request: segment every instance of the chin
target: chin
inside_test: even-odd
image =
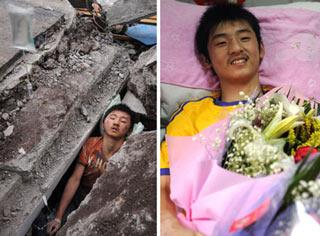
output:
[[[230,81],[239,82],[248,82],[252,80],[256,77],[255,75],[257,74],[253,73],[242,71],[244,72],[235,73],[231,76],[230,77]]]

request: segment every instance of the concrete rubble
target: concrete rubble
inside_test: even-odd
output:
[[[156,91],[157,87],[156,78],[156,45],[149,50],[140,54],[140,56],[137,62],[131,71],[131,77],[128,83],[128,87],[131,92],[142,102],[147,112],[147,116],[152,119],[156,120],[156,106],[153,105],[156,104]]]
[[[107,18],[110,26],[120,24],[130,23],[149,16],[156,15],[157,9],[157,1],[155,0],[119,0],[113,4],[110,9],[109,13],[107,13]]]
[[[48,1],[17,1],[12,1],[18,5],[35,7],[36,15],[34,21],[37,49],[37,53],[28,53],[24,55],[19,51],[2,44],[4,40],[11,43],[9,34],[0,33],[0,143],[0,235],[25,235],[29,230],[33,221],[43,207],[42,196],[49,197],[65,172],[77,156],[83,144],[97,126],[100,117],[113,98],[118,94],[124,94],[127,90],[135,96],[139,105],[138,112],[146,115],[155,124],[156,94],[156,60],[147,59],[150,63],[140,62],[146,53],[155,55],[155,49],[140,48],[127,42],[114,42],[110,33],[100,33],[94,26],[90,18],[78,18],[68,2],[60,0]],[[155,161],[156,155],[155,142],[155,131],[141,134],[139,143],[149,140],[150,149],[136,153],[136,159],[141,161],[137,165],[148,165],[148,179],[141,179],[144,183],[139,191],[144,191],[145,185],[150,186],[149,192],[154,191],[146,200],[149,204],[144,210],[138,205],[130,210],[123,209],[124,215],[131,211],[139,217],[140,213],[148,210],[148,222],[144,223],[148,230],[155,230]],[[9,23],[1,18],[0,23],[1,32],[12,32],[7,27]],[[126,145],[126,150],[133,150],[136,142],[133,136]],[[115,177],[113,184],[128,180],[128,175]],[[134,85],[135,77],[139,76],[147,81],[145,86],[142,81],[136,80],[140,85]],[[131,202],[131,197],[123,193],[120,197],[129,197],[124,201]],[[119,162],[126,156],[123,152],[119,157]],[[106,209],[112,205],[101,205],[100,208]],[[96,185],[94,193],[99,195],[99,189]],[[146,50],[139,58],[140,51]],[[125,215],[118,216],[125,219]],[[104,221],[104,227],[108,227]],[[147,162],[144,158],[149,157]],[[72,223],[67,224],[72,227]]]
[[[23,7],[33,7],[34,11],[34,15],[32,24],[33,26],[33,34],[35,37],[35,43],[39,45],[45,36],[46,38],[46,33],[47,29],[56,25],[61,21],[69,19],[73,16],[74,12],[72,8],[68,2],[59,0],[46,1],[46,4],[43,4],[43,2],[38,0],[31,0],[27,1],[19,0],[4,0],[0,2],[0,12],[1,16],[0,21],[1,28],[0,29],[0,53],[0,78],[7,70],[19,57],[20,59],[22,54],[19,50],[12,47],[12,33],[9,15],[7,11],[8,4],[11,4]]]

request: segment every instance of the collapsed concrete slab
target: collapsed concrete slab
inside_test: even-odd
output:
[[[152,119],[156,120],[156,91],[157,87],[156,72],[156,46],[155,46],[146,51],[140,54],[139,58],[131,70],[130,77],[131,77],[128,83],[128,88],[142,103],[147,112],[148,117]]]
[[[13,1],[0,1],[0,15],[2,16],[0,19],[0,79],[1,82],[1,78],[6,71],[14,62],[20,58],[22,54],[21,51],[12,47],[12,33],[10,19],[7,7],[8,7],[8,4],[13,4],[24,8],[31,7],[34,9],[33,19],[32,23],[33,27],[33,35],[35,38],[36,44],[40,45],[42,43],[45,32],[63,18],[67,18],[72,17],[74,10],[67,1],[54,0],[50,1],[41,1],[33,0],[29,1],[23,0],[15,0]]]
[[[156,12],[157,7],[156,5],[157,1],[155,0],[118,0],[118,1],[114,3],[108,11],[107,13],[107,17],[109,25],[111,26],[115,25],[120,24],[130,23],[149,16],[156,15],[157,10]]]
[[[70,215],[66,224],[59,230],[57,235],[111,235],[115,236],[126,235],[156,235],[156,135],[156,131],[150,131],[130,137],[120,151],[111,158],[109,162],[105,173],[98,179],[89,195],[84,200],[76,211]]]

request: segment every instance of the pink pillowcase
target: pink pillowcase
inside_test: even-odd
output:
[[[262,32],[262,36],[265,47],[266,54],[260,67],[260,79],[262,83],[277,86],[289,85],[306,96],[315,98],[320,101],[320,94],[317,89],[320,88],[320,12],[293,8],[279,8],[261,7],[259,8],[248,8],[259,19]],[[194,35],[199,19],[206,7],[198,6],[179,2],[172,0],[167,0],[166,3],[161,5],[161,56],[160,60],[161,70],[161,82],[176,85],[193,88],[214,89],[218,89],[218,82],[217,78],[213,77],[210,72],[205,73],[197,59],[194,53]]]

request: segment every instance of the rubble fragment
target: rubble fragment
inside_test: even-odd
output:
[[[11,126],[7,127],[7,129],[3,131],[5,137],[11,136],[11,134],[12,134],[14,129],[14,125],[9,125]]]
[[[152,119],[156,120],[156,106],[153,105],[156,104],[156,88],[157,84],[156,79],[156,45],[147,51],[140,54],[139,59],[133,67],[131,71],[131,78],[128,83],[128,87],[131,92],[141,101],[147,112],[147,115]]]
[[[9,114],[7,113],[3,113],[2,116],[3,121],[4,120],[8,120],[9,118]]]
[[[23,155],[27,154],[26,153],[24,149],[24,147],[23,149],[22,147],[18,149],[18,152]]]
[[[157,4],[156,0],[119,0],[113,4],[108,11],[107,18],[110,26],[116,25],[119,24],[123,24],[133,22],[145,17],[153,15],[156,15]]]

